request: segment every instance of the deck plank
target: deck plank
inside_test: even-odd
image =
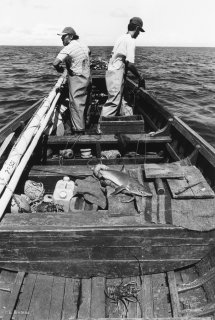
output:
[[[92,279],[82,279],[81,282],[81,302],[79,308],[78,314],[78,318],[83,319],[88,319],[90,318],[91,310],[91,299],[92,283]]]
[[[42,275],[41,274],[37,276],[37,277],[32,297],[29,309],[29,312],[27,316],[27,320],[48,320],[49,316],[50,307],[51,299],[51,295],[53,282],[53,278],[52,276]]]
[[[174,271],[171,271],[167,273],[169,286],[170,294],[171,303],[172,307],[173,317],[179,317],[181,315],[181,311],[180,306],[179,297],[177,289],[176,279],[175,276]]]
[[[12,316],[14,311],[15,305],[17,301],[21,286],[22,286],[23,280],[24,280],[25,272],[18,272],[9,297],[6,309],[6,313],[2,318],[2,320],[8,320],[12,319]]]
[[[179,178],[184,177],[184,170],[182,166],[177,162],[173,162],[175,163],[156,164],[152,163],[144,164],[145,174],[147,178]]]
[[[189,199],[190,198],[194,198],[198,199],[205,198],[214,198],[214,192],[208,184],[207,182],[200,171],[194,166],[185,166],[183,167],[185,178],[183,179],[167,179],[173,198],[181,199],[185,198]]]
[[[172,217],[173,225],[182,227],[190,230],[205,231],[211,230],[215,228],[214,212],[215,208],[215,199],[172,199],[171,202],[172,213]]]
[[[23,287],[21,291],[22,291],[20,295],[18,303],[15,312],[16,310],[14,317],[15,320],[25,320],[29,312],[29,308],[33,292],[37,276],[38,275],[32,274],[28,274],[25,279],[23,283]]]
[[[162,273],[158,274],[153,274],[152,277],[153,296],[154,310],[154,317],[158,318],[162,318],[171,317],[171,306],[168,297],[168,293],[169,293],[166,281],[166,275],[165,273]]]
[[[80,289],[80,280],[78,279],[66,278],[65,285],[65,289],[63,305],[62,316],[62,320],[75,319],[77,316],[78,310],[77,305],[78,307],[78,301]]]
[[[1,288],[0,289],[0,317],[3,317],[5,314],[6,306],[7,308],[8,301],[12,287],[16,277],[17,273],[13,272],[10,272],[6,270],[1,270],[0,277]],[[2,291],[1,289],[2,287]]]
[[[91,305],[91,318],[105,318],[105,278],[103,277],[96,277],[92,278],[92,286]]]
[[[131,299],[135,301],[133,302],[128,301],[127,306],[128,310],[127,317],[130,318],[136,318],[137,316],[137,307],[138,301],[137,303],[136,299]],[[139,277],[129,277],[127,280],[128,284],[129,282],[133,282],[138,285],[137,278]]]
[[[140,299],[140,303],[142,311],[142,317],[145,318],[153,318],[154,313],[153,300],[153,294],[152,281],[152,277],[151,275],[147,275],[142,277],[142,281]]]
[[[61,277],[54,277],[53,282],[52,290],[51,301],[49,316],[49,320],[57,320],[61,319],[62,310],[63,306],[63,301],[65,285],[65,278]]]

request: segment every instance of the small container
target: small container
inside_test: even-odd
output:
[[[85,159],[90,158],[92,157],[91,150],[90,148],[85,148],[87,149],[80,149],[81,153],[81,158],[85,158],[83,159],[87,158]]]
[[[53,202],[56,204],[58,204],[63,206],[64,212],[69,212],[70,202],[74,192],[74,183],[69,177],[65,176],[62,180],[59,180],[56,184],[53,196]]]

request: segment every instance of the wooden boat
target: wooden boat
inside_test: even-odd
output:
[[[34,132],[22,157],[18,152],[14,155],[19,158],[11,175],[5,183],[1,196],[1,201],[4,195],[22,194],[26,180],[43,183],[46,194],[53,194],[56,183],[64,176],[69,176],[73,180],[82,180],[92,173],[91,166],[101,163],[119,171],[124,164],[128,174],[140,182],[151,197],[135,197],[135,201],[127,203],[122,202],[127,195],[110,196],[104,209],[88,201],[83,195],[74,197],[70,204],[70,212],[38,212],[10,213],[10,201],[2,214],[0,225],[0,267],[8,270],[77,278],[99,277],[103,283],[103,279],[141,276],[164,272],[170,275],[176,270],[197,264],[213,250],[215,243],[214,193],[215,181],[215,150],[201,137],[182,121],[164,108],[146,90],[137,87],[133,80],[127,79],[125,90],[125,98],[134,111],[134,115],[127,117],[99,118],[101,106],[107,98],[104,75],[104,71],[94,71],[90,107],[88,115],[89,122],[85,134],[78,136],[66,133],[67,125],[68,88],[63,77],[54,88],[49,104],[53,107],[54,116],[47,124],[41,134],[36,141]],[[0,130],[0,158],[2,169],[10,157],[12,147],[18,144],[32,118],[44,104],[44,100],[40,100]],[[71,159],[63,157],[60,151],[71,148],[74,155]],[[114,150],[120,152],[116,158],[104,156],[104,151]],[[80,149],[91,149],[90,157],[84,157]],[[95,133],[99,120],[102,134]],[[16,182],[14,192],[10,183],[12,179]],[[0,202],[0,208],[6,205]],[[21,163],[25,156],[26,163]],[[62,121],[58,120],[61,113]],[[21,168],[17,174],[17,167]]]

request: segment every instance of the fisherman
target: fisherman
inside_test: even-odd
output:
[[[141,86],[144,81],[138,71],[134,63],[135,57],[135,40],[138,36],[140,32],[145,32],[142,27],[143,27],[143,22],[141,18],[137,17],[132,17],[129,22],[127,34],[122,35],[116,42],[113,49],[111,58],[108,65],[108,69],[106,72],[106,83],[108,94],[108,98],[102,109],[101,116],[114,116],[118,114],[123,115],[133,115],[133,109],[127,105],[122,96],[124,87],[125,75],[129,69],[138,79]],[[99,125],[98,130],[99,132]]]
[[[90,52],[89,48],[84,44],[79,41],[79,37],[75,31],[72,27],[65,27],[62,32],[57,35],[60,35],[63,43],[64,47],[57,56],[53,63],[53,65],[57,71],[62,73],[64,70],[62,64],[64,61],[68,72],[69,99],[72,126],[75,134],[84,134],[85,128],[85,121],[84,117],[89,86],[90,84],[90,62],[89,58]]]

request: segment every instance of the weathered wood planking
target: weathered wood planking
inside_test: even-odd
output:
[[[77,140],[77,137],[70,135],[72,136],[49,136],[47,142],[48,145],[62,145],[66,144],[67,146],[72,145],[76,142],[78,145],[87,144],[94,144],[98,143],[105,144],[116,144],[120,143],[118,137],[114,134],[91,135],[89,135],[85,134],[87,135],[80,136]],[[146,133],[128,134],[127,135],[126,130],[124,135],[123,133],[123,138],[125,139],[126,143],[132,143],[136,142],[141,143],[155,143],[155,144],[171,142],[171,137],[167,135],[163,136],[155,137],[153,137]]]
[[[169,284],[170,294],[171,303],[173,311],[173,317],[177,317],[181,316],[181,311],[179,299],[179,295],[178,294],[176,280],[174,271],[171,271],[167,273],[168,281]]]
[[[26,320],[28,315],[29,315],[29,309],[33,293],[35,287],[35,283],[37,279],[37,275],[35,274],[30,274],[26,276],[21,289],[18,302],[16,308],[15,313],[13,316],[15,320]]]
[[[153,179],[160,178],[180,178],[184,177],[184,167],[182,166],[177,162],[173,163],[157,164],[152,163],[144,164],[145,174],[146,178],[155,178]]]
[[[121,116],[107,117],[103,117],[99,120],[101,132],[105,134],[112,133],[139,133],[143,133],[145,128],[144,125],[144,121],[142,116],[140,115],[134,115],[132,116]]]
[[[51,276],[43,275],[39,274],[41,275],[38,275],[36,280],[35,285],[32,296],[30,305],[28,310],[27,319],[48,319],[50,310],[52,293],[53,277]]]
[[[78,317],[81,319],[85,319],[83,318],[89,319],[91,316],[91,302],[92,284],[92,278],[88,279],[82,279],[81,282],[81,303],[79,306]]]
[[[91,318],[105,318],[105,286],[106,282],[104,277],[95,277],[93,278],[92,279],[92,284],[91,303],[91,312],[90,314]]]
[[[26,272],[18,272],[15,279],[10,295],[8,300],[7,307],[7,311],[3,317],[3,320],[8,320],[12,319],[12,316],[16,305],[21,287],[24,279],[25,273]]]
[[[49,319],[52,320],[57,320],[61,319],[62,312],[63,306],[64,297],[65,289],[65,283],[66,279],[62,277],[54,277],[53,280],[52,291],[50,308],[49,313]]]
[[[0,270],[1,271],[0,276],[0,315],[1,319],[11,319],[16,301],[17,299],[17,285],[14,286],[15,281],[18,280],[18,284],[20,289],[20,274],[18,278],[17,277],[19,273],[14,272],[10,272],[6,270]],[[21,272],[21,276],[23,275]]]
[[[172,215],[172,223],[177,226],[179,226],[193,230],[206,231],[215,229],[215,220],[214,216],[215,208],[215,198],[211,199],[171,199]]]
[[[191,264],[200,260],[214,244],[214,232],[208,233],[200,233],[169,226],[141,225],[141,216],[119,217],[109,217],[99,212],[91,214],[87,212],[75,214],[36,214],[31,214],[9,215],[4,218],[0,227],[0,249],[1,255],[0,262],[1,266],[29,271],[46,272],[51,274],[78,277],[83,276],[88,277],[94,275],[122,276],[137,275],[139,268],[137,260],[139,260],[145,273],[159,272]]]
[[[199,170],[194,166],[185,166],[183,167],[185,179],[167,179],[173,198],[179,199],[186,198],[195,198],[199,199],[204,198],[214,198],[214,193]]]
[[[4,314],[3,319],[27,320],[33,319],[38,320],[45,319],[49,320],[84,319],[103,319],[107,318],[113,320],[120,318],[126,318],[132,320],[145,319],[160,320],[184,320],[178,316],[182,313],[185,317],[188,311],[192,314],[198,314],[199,311],[207,312],[213,304],[208,303],[207,295],[202,290],[197,292],[194,290],[187,295],[185,293],[178,296],[177,289],[177,279],[181,279],[180,282],[193,280],[196,274],[193,266],[181,271],[156,274],[143,276],[140,269],[139,275],[135,277],[114,278],[108,279],[105,277],[94,277],[86,279],[63,278],[44,275],[25,274],[24,282],[20,282],[16,295],[17,303],[12,311],[9,304],[4,307]],[[124,303],[119,299],[112,299],[108,294],[119,286],[125,286],[131,283],[135,284],[138,290],[135,298],[131,301],[127,300],[125,295]],[[16,289],[16,287],[20,273],[11,273],[7,271],[3,277],[5,281],[10,281]],[[13,300],[14,293],[12,292],[7,294],[9,302]],[[179,303],[184,307],[181,311]],[[198,320],[194,318],[188,317],[192,320]],[[205,320],[210,320],[210,318],[202,318]],[[204,309],[205,304],[209,309]]]

